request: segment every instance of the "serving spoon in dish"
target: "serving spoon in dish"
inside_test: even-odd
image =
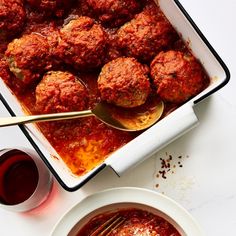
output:
[[[37,122],[60,120],[72,119],[84,117],[94,116],[107,125],[120,130],[127,131],[138,131],[146,129],[151,126],[159,120],[163,113],[164,109],[164,103],[159,100],[155,101],[148,102],[145,106],[141,106],[137,108],[131,108],[127,109],[123,108],[118,108],[105,102],[101,102],[96,105],[93,109],[89,110],[71,112],[67,112],[47,114],[33,115],[14,117],[8,117],[0,118],[0,127],[16,125]]]

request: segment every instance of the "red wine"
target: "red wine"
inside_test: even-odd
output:
[[[36,188],[38,183],[39,177],[38,169],[36,165],[30,156],[23,152],[18,150],[13,150],[3,154],[0,158],[0,202],[7,205],[13,205],[21,203],[28,199],[32,195]]]

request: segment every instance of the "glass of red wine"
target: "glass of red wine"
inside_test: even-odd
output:
[[[19,212],[23,212],[31,210],[37,207],[46,200],[51,190],[52,186],[52,176],[47,168],[36,152],[32,149],[25,148],[19,147],[21,148],[9,148],[0,150],[0,206],[8,210]]]

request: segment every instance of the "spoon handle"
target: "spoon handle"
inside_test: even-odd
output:
[[[10,117],[4,117],[0,118],[0,127],[10,126],[15,125],[28,123],[37,122],[50,121],[54,120],[58,120],[73,119],[83,117],[92,116],[93,114],[91,110],[87,110],[83,111],[70,112],[56,113],[51,114],[33,115],[26,116]]]

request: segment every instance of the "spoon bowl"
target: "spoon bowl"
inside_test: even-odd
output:
[[[33,115],[14,117],[8,117],[0,118],[0,127],[16,125],[37,122],[60,120],[72,119],[91,116],[94,116],[107,125],[120,130],[127,131],[138,131],[146,129],[151,126],[159,120],[163,112],[164,108],[164,104],[161,100],[157,101],[148,102],[145,106],[141,106],[137,108],[126,109],[124,108],[116,107],[113,105],[103,102],[98,103],[93,109],[89,110],[71,112],[55,113],[49,114]]]

